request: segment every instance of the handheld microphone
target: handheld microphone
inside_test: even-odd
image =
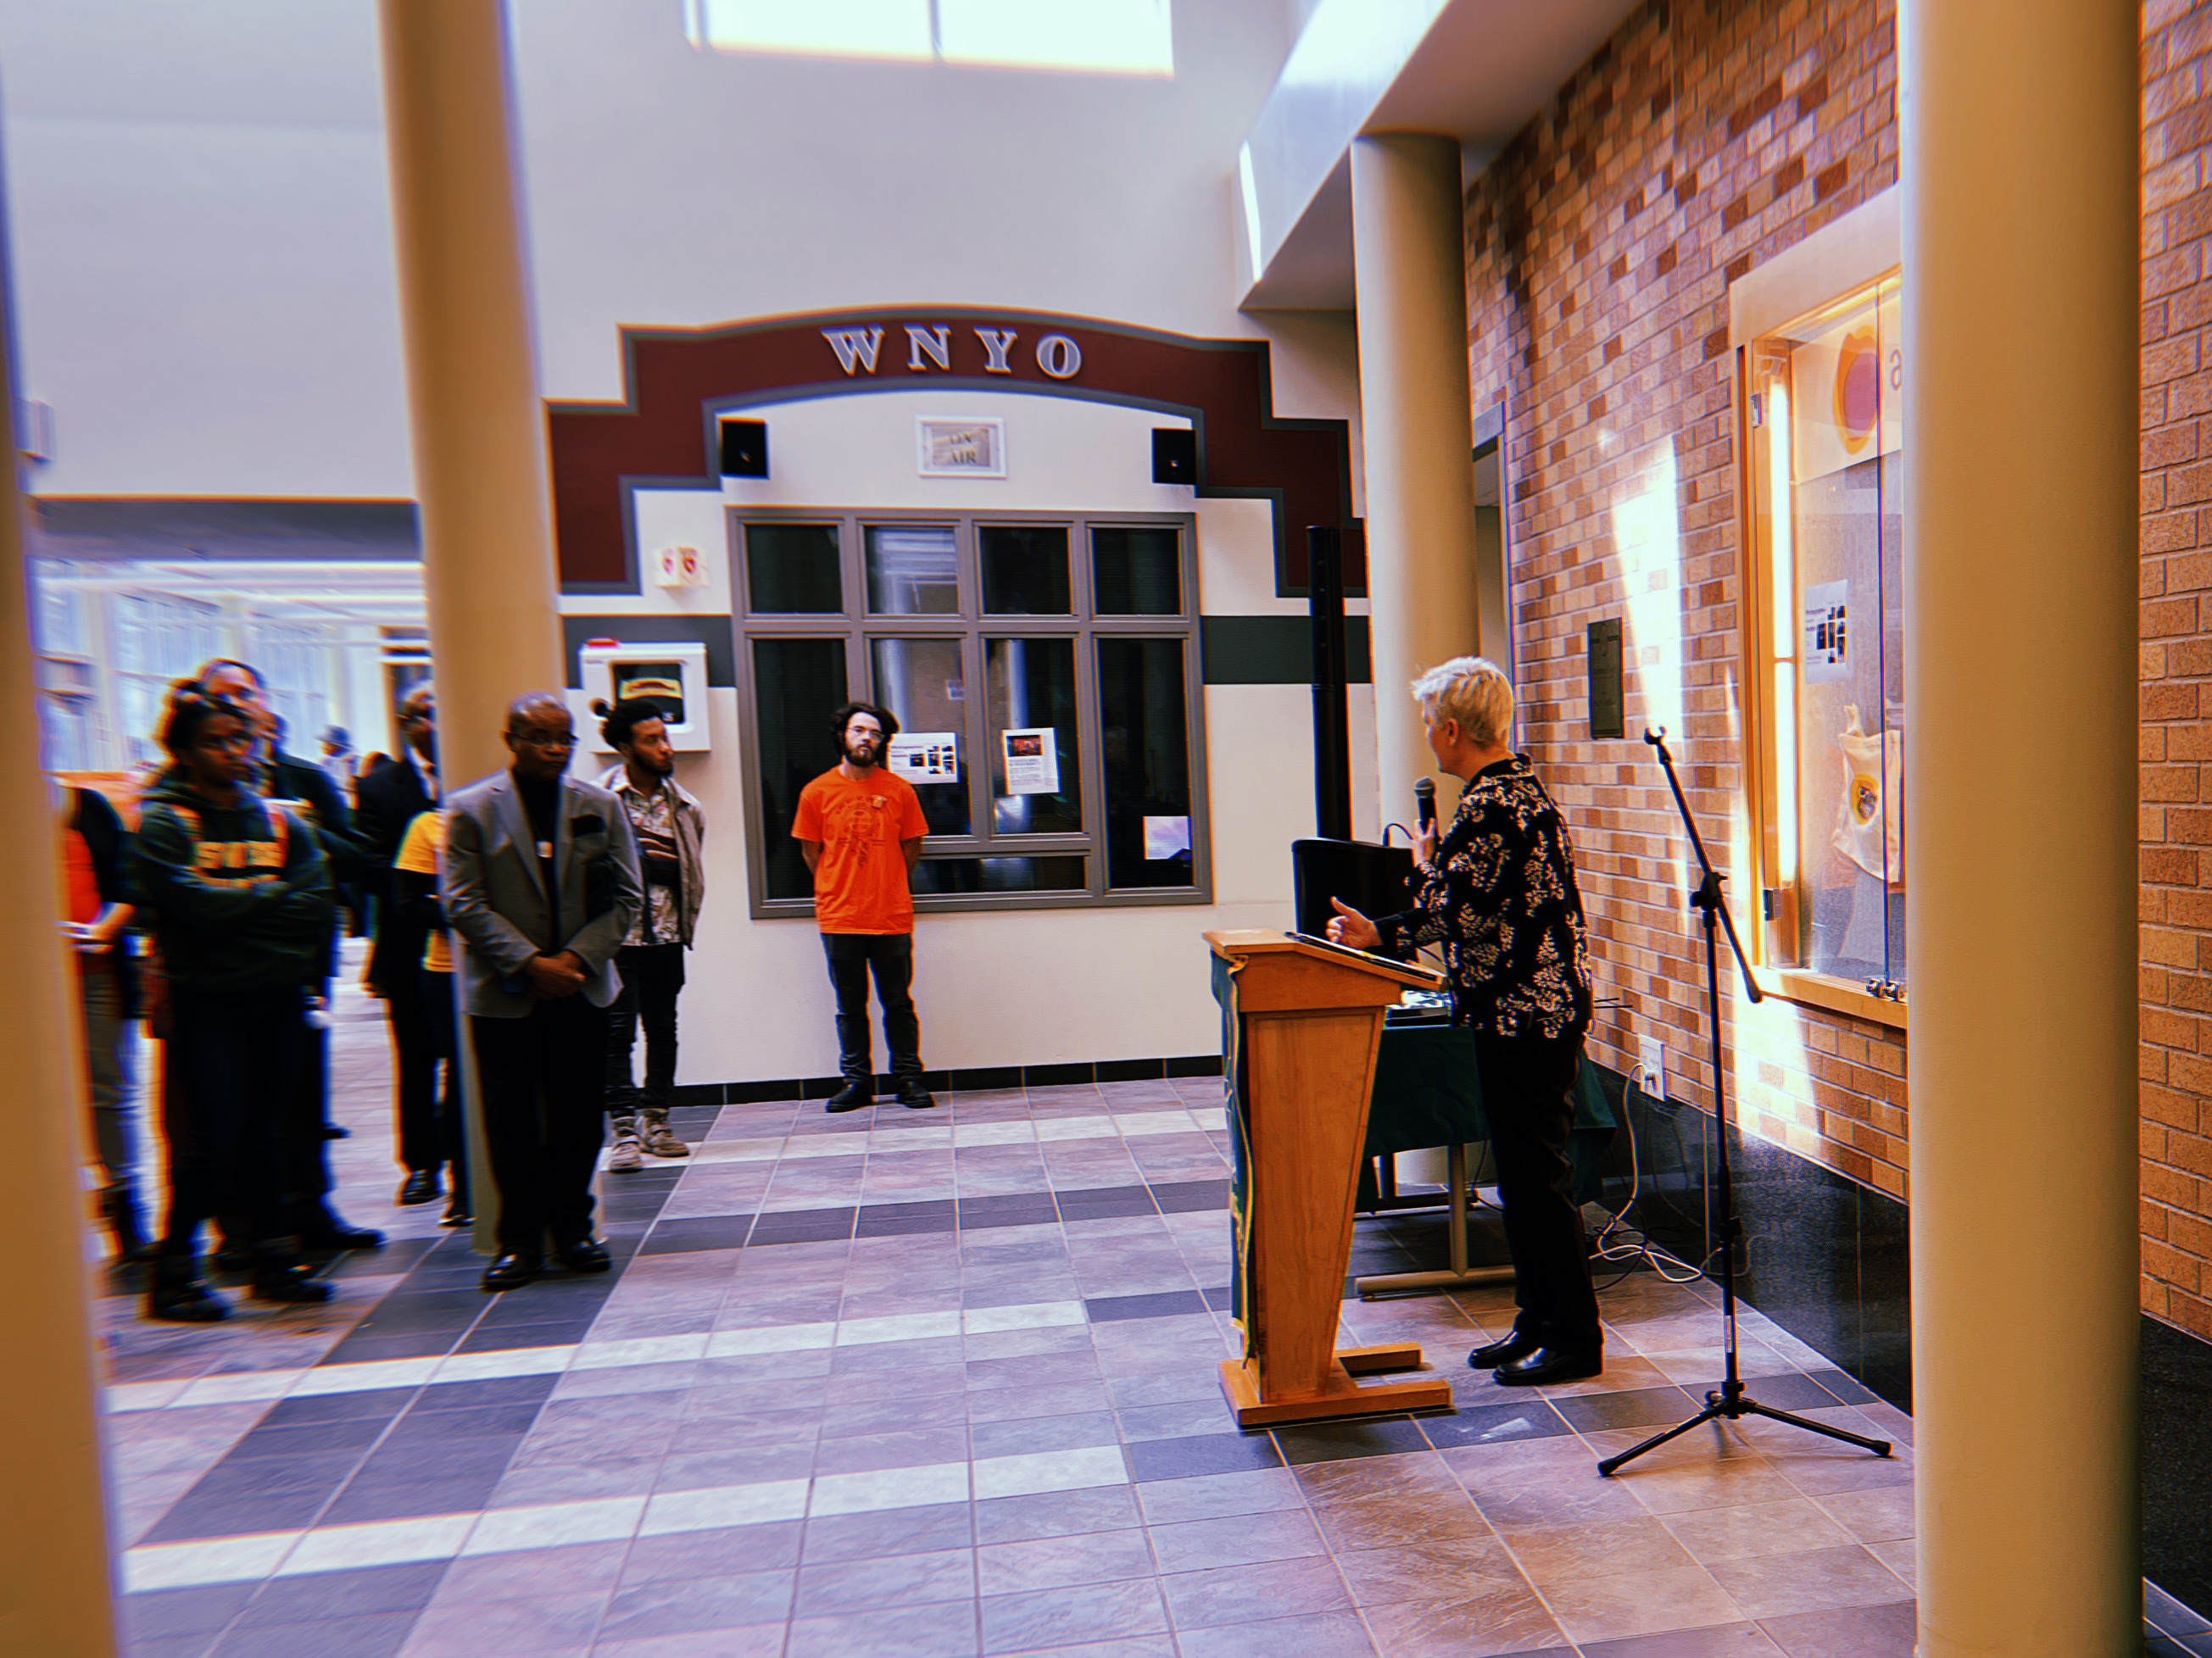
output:
[[[1436,804],[1436,785],[1433,778],[1421,777],[1414,785],[1417,804],[1417,823],[1419,834],[1429,834],[1434,831],[1437,820]]]

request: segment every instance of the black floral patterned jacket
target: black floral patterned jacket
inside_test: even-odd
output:
[[[1431,865],[1418,880],[1416,908],[1376,920],[1387,952],[1402,956],[1421,944],[1443,941],[1457,1021],[1482,1034],[1557,1038],[1581,1035],[1590,1021],[1591,997],[1583,916],[1566,823],[1523,753],[1488,766],[1468,783]]]

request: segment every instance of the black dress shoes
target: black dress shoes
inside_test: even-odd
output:
[[[414,1170],[407,1175],[399,1189],[395,1201],[398,1206],[413,1206],[434,1201],[441,1194],[439,1180],[435,1172],[431,1170]]]
[[[544,1269],[542,1259],[537,1254],[516,1252],[500,1254],[482,1275],[481,1286],[485,1291],[496,1292],[521,1286],[540,1276]]]
[[[1476,1348],[1468,1354],[1468,1363],[1474,1369],[1495,1369],[1538,1350],[1542,1345],[1540,1338],[1516,1328],[1503,1339]]]
[[[912,1109],[934,1108],[936,1102],[932,1095],[918,1078],[900,1083],[896,1087],[896,1096],[902,1106]]]
[[[1602,1369],[1601,1353],[1577,1351],[1552,1346],[1538,1346],[1519,1357],[1498,1365],[1495,1376],[1499,1384],[1508,1386],[1548,1386],[1598,1376]]]
[[[873,1103],[872,1090],[865,1084],[851,1084],[840,1090],[826,1102],[824,1110],[830,1114],[842,1114],[866,1108]]]
[[[588,1236],[556,1245],[553,1255],[555,1260],[569,1272],[581,1273],[598,1273],[608,1271],[611,1264],[608,1251],[600,1244]]]
[[[457,1196],[449,1197],[446,1209],[438,1224],[441,1228],[456,1229],[472,1225],[475,1218],[467,1206]]]

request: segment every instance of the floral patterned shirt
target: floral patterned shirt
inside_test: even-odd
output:
[[[1457,1021],[1483,1034],[1556,1039],[1582,1034],[1590,1021],[1591,997],[1583,916],[1566,823],[1523,753],[1488,766],[1467,784],[1431,866],[1418,877],[1414,909],[1376,920],[1387,951],[1403,956],[1419,944],[1443,941]]]

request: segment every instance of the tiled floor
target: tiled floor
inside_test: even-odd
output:
[[[125,1537],[128,1625],[137,1658],[720,1658],[1043,1653],[1102,1658],[1547,1654],[1612,1658],[1887,1658],[1912,1649],[1911,1423],[1754,1312],[1744,1314],[1745,1367],[1763,1401],[1899,1442],[1890,1461],[1770,1424],[1698,1431],[1604,1480],[1595,1461],[1686,1415],[1717,1371],[1718,1317],[1698,1292],[1639,1273],[1605,1292],[1609,1363],[1601,1380],[1531,1396],[1463,1368],[1463,1352],[1510,1323],[1510,1291],[1345,1303],[1346,1341],[1418,1339],[1455,1389],[1455,1412],[1245,1435],[1231,1425],[1213,1371],[1229,1349],[1224,1145],[1218,1079],[945,1095],[941,1110],[827,1115],[813,1102],[679,1112],[694,1157],[604,1179],[616,1272],[483,1296],[465,1239],[436,1230],[434,1209],[392,1209],[384,1042],[374,1005],[347,995],[336,1034],[344,1213],[394,1233],[388,1248],[338,1262],[339,1297],[325,1309],[240,1309],[211,1328],[155,1327],[112,1299],[112,1469]],[[1433,1224],[1361,1223],[1356,1272],[1413,1265]]]

